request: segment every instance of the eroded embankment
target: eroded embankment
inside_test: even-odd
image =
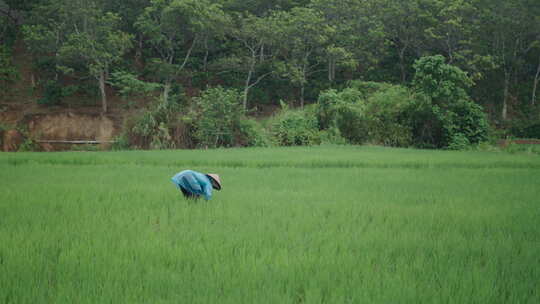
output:
[[[34,143],[38,145],[40,150],[47,151],[57,151],[70,149],[72,145],[70,142],[78,141],[82,142],[89,141],[102,143],[102,148],[106,148],[108,144],[119,131],[119,129],[112,118],[101,114],[80,114],[67,112],[65,113],[39,114],[30,114],[22,116],[8,115],[10,113],[5,113],[0,116],[0,122],[9,126],[13,126],[13,130],[8,131],[25,130],[23,133],[25,139],[31,139]],[[3,143],[1,149],[5,151],[17,151],[24,140],[14,140],[10,132],[5,132],[0,140]]]

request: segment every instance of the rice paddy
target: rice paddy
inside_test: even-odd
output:
[[[227,149],[200,151],[140,151],[118,152],[0,153],[0,303],[540,303],[540,156],[491,152],[460,152],[344,146],[323,146],[307,148]],[[220,174],[224,190],[215,193],[211,201],[187,202],[169,180],[172,175],[186,168]]]

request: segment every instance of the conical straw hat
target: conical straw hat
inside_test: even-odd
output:
[[[216,183],[218,187],[217,190],[221,190],[221,183],[219,175],[215,174],[213,174],[209,173],[208,175],[207,173],[207,176],[214,180]]]

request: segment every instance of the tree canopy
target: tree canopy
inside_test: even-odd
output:
[[[486,111],[493,122],[500,123],[523,116],[538,116],[540,69],[540,2],[533,0],[310,0],[217,0],[133,0],[116,2],[101,0],[32,0],[18,1],[0,0],[0,40],[5,47],[3,57],[13,53],[11,49],[17,39],[24,41],[33,58],[39,79],[52,79],[62,86],[62,77],[72,77],[81,81],[92,78],[106,111],[108,78],[111,73],[129,73],[141,81],[160,84],[162,100],[166,103],[175,87],[190,88],[193,93],[218,84],[241,91],[245,110],[263,104],[277,104],[281,100],[300,105],[316,101],[320,92],[332,88],[344,88],[350,80],[381,81],[409,86],[418,85],[419,80],[413,78],[416,60],[426,56],[441,55],[445,63],[463,70],[473,83],[463,88]],[[10,60],[4,58],[3,69],[7,71]]]

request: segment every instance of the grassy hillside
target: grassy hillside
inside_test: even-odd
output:
[[[142,152],[18,154],[0,153],[0,301],[7,303],[415,303],[535,303],[540,301],[540,241],[538,232],[540,159],[536,156],[520,156],[496,153],[427,151],[366,147],[318,147],[312,148]],[[214,200],[188,203],[169,180],[173,173],[187,168],[220,173],[224,190],[214,193]]]

